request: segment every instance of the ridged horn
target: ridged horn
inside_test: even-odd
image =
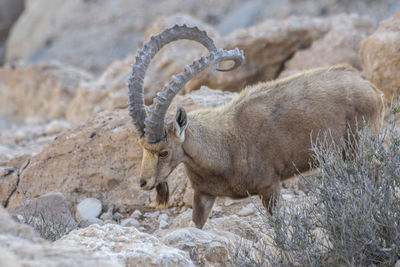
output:
[[[185,25],[180,26],[176,25],[173,27],[165,30],[161,33],[151,37],[150,41],[147,42],[142,49],[138,51],[135,64],[132,65],[132,74],[129,78],[128,87],[129,85],[129,114],[132,118],[132,120],[137,132],[140,136],[144,136],[144,123],[146,116],[146,111],[144,101],[143,83],[145,74],[152,59],[155,55],[162,47],[171,42],[182,39],[187,39],[199,42],[207,48],[211,52],[217,50],[213,41],[207,34],[205,31],[201,31],[196,27],[189,27]]]
[[[149,109],[149,113],[145,120],[145,139],[147,143],[157,143],[165,138],[164,120],[167,110],[176,94],[184,87],[184,85],[201,72],[212,65],[216,65],[221,62],[229,60],[234,61],[234,65],[229,70],[235,69],[237,67],[243,62],[244,58],[243,52],[237,48],[234,50],[229,50],[229,51],[221,49],[217,51],[211,52],[208,56],[204,56],[196,60],[190,65],[185,66],[184,71],[178,74],[173,76],[171,81],[166,84],[153,100],[153,104]]]

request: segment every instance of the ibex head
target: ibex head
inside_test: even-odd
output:
[[[184,155],[182,144],[185,139],[185,132],[188,122],[184,109],[179,108],[175,117],[165,123],[165,115],[174,97],[184,86],[188,82],[199,73],[211,66],[217,66],[220,62],[228,60],[233,60],[235,64],[230,69],[216,69],[219,71],[229,71],[234,69],[240,65],[244,59],[243,52],[238,49],[226,51],[222,49],[217,50],[212,39],[208,37],[205,31],[201,31],[196,27],[192,28],[185,25],[181,26],[176,25],[151,38],[138,53],[135,64],[132,66],[133,72],[129,80],[129,113],[140,139],[140,143],[143,149],[143,155],[140,178],[140,185],[142,189],[149,190],[157,187],[158,199],[159,204],[165,204],[168,200],[168,187],[165,181],[168,176],[176,167],[181,162]],[[210,54],[194,61],[191,65],[185,66],[184,71],[172,77],[171,81],[166,84],[157,94],[153,101],[152,106],[146,108],[144,104],[143,83],[146,70],[151,60],[160,49],[165,45],[173,41],[181,39],[187,39],[196,41],[202,44],[209,50]]]

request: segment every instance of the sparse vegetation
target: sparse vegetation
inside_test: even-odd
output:
[[[65,215],[67,214],[56,213],[53,208],[48,205],[52,205],[52,203],[42,204],[28,200],[27,194],[26,190],[22,190],[23,195],[24,199],[22,207],[22,223],[28,224],[34,228],[35,232],[37,232],[41,237],[50,241],[55,241],[59,239],[63,236],[67,234],[75,228],[75,223],[72,217]]]
[[[284,205],[277,205],[273,216],[266,214],[263,209],[258,210],[264,222],[266,236],[256,243],[243,243],[236,249],[234,254],[237,265],[246,266],[393,266],[400,257],[400,136],[394,123],[397,109],[392,110],[394,118],[392,125],[381,132],[379,136],[373,136],[366,130],[362,130],[353,135],[360,140],[355,144],[334,144],[328,142],[329,138],[322,138],[312,146],[315,154],[315,166],[320,167],[317,176],[313,178],[303,177],[311,190],[305,203],[300,203],[294,207],[290,208]]]

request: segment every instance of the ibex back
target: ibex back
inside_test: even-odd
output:
[[[280,182],[298,173],[309,169],[311,157],[311,134],[317,135],[328,131],[334,142],[348,137],[349,131],[354,131],[363,123],[367,123],[373,131],[378,131],[383,122],[384,106],[382,93],[366,80],[362,79],[355,70],[342,66],[307,71],[281,80],[263,83],[247,88],[229,103],[218,108],[197,110],[187,114],[182,108],[178,109],[175,117],[165,119],[166,111],[173,98],[188,81],[204,69],[225,60],[232,60],[236,63],[230,70],[240,65],[243,60],[243,52],[236,50],[227,51],[221,50],[217,51],[212,41],[204,32],[184,26],[176,26],[152,38],[139,53],[133,66],[133,74],[130,80],[130,113],[139,136],[143,152],[140,185],[146,191],[157,187],[159,204],[165,204],[168,200],[168,187],[166,180],[170,173],[181,163],[185,165],[187,174],[194,190],[193,209],[193,221],[198,228],[203,228],[217,196],[243,198],[249,195],[261,195],[264,205],[270,212],[280,191]],[[198,41],[208,48],[210,55],[194,62],[192,65],[185,67],[185,71],[177,75],[157,94],[153,106],[146,111],[143,98],[143,79],[145,71],[151,59],[164,44],[178,39],[189,39]]]

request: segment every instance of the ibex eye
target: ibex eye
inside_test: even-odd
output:
[[[159,157],[162,158],[164,158],[168,156],[168,151],[163,151],[159,153]]]

